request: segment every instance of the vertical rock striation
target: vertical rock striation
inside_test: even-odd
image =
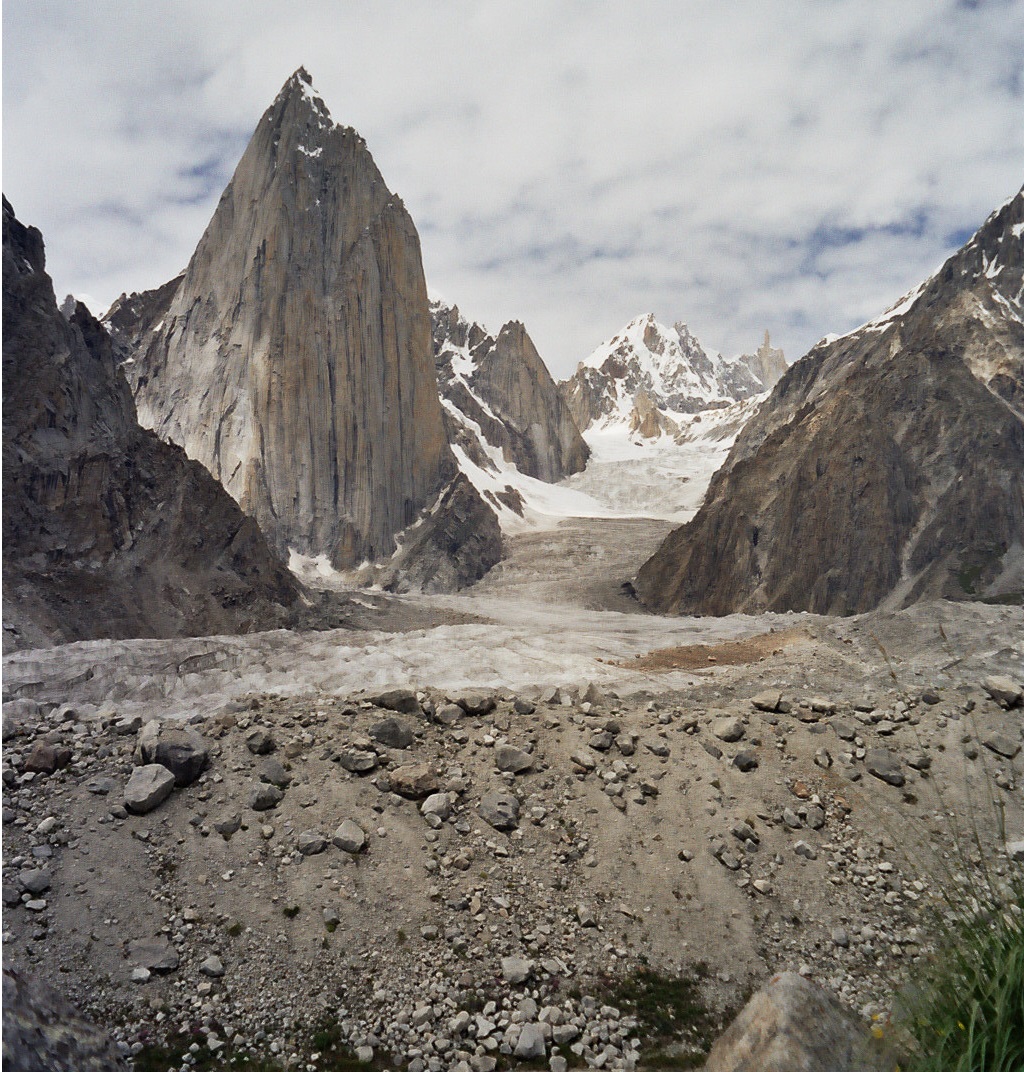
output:
[[[244,515],[204,468],[138,425],[130,390],[116,363],[108,335],[79,302],[66,318],[59,310],[45,266],[43,243],[38,230],[20,224],[6,198],[3,203],[3,555],[5,649],[100,637],[167,636],[269,628],[281,623],[301,596],[295,579],[271,553],[255,522]]]
[[[639,573],[634,587],[645,604],[665,613],[713,613],[798,610],[837,614],[861,613],[882,604],[905,605],[925,597],[1021,599],[1024,592],[1024,190],[1001,207],[939,271],[880,318],[841,338],[824,340],[790,368],[741,433],[693,521],[672,533]]]
[[[334,124],[302,68],[291,77],[259,123],[186,270],[162,313],[156,295],[125,298],[107,316],[126,344],[136,346],[125,365],[142,422],[207,466],[245,510],[253,514],[275,548],[328,556],[337,567],[387,557],[395,550],[395,535],[432,504],[455,475],[456,465],[446,438],[432,360],[430,316],[416,228],[400,199],[389,192],[360,135]]]

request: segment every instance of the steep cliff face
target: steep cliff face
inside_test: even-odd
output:
[[[728,406],[763,393],[775,383],[786,367],[782,351],[771,347],[767,336],[756,354],[729,358],[705,349],[684,323],[677,323],[671,330],[649,314],[637,318],[596,349],[559,388],[577,425],[584,432],[592,428],[606,430],[622,424],[643,438],[655,438],[663,434],[674,435],[683,416]]]
[[[973,238],[933,276],[883,316],[843,338],[824,340],[791,368],[743,430],[694,520],[671,535],[635,579],[638,595],[652,608],[672,614],[795,609],[849,615],[886,603],[904,605],[926,596],[1020,598],[1024,585],[1024,381],[1024,191],[993,214]]]
[[[201,466],[139,427],[128,385],[118,370],[107,333],[79,303],[68,320],[59,311],[45,265],[42,238],[36,229],[23,226],[3,199],[3,551],[5,648],[101,637],[169,636],[274,627],[299,600],[300,587],[269,549],[253,519],[247,517]]]
[[[390,193],[357,132],[335,125],[301,69],[288,82],[263,116],[185,272],[165,307],[155,293],[121,301],[108,318],[131,353],[125,365],[142,422],[202,462],[259,524],[277,550],[327,555],[337,567],[392,555],[396,535],[435,502],[457,471],[445,432],[432,361],[430,316],[416,230],[400,199]]]
[[[526,475],[552,484],[585,468],[589,451],[566,405],[523,325],[517,321],[505,324],[496,337],[462,317],[458,309],[435,301],[431,306],[438,387],[450,419],[454,419],[453,442],[462,443],[467,433],[481,437],[486,443],[501,450],[504,459]]]

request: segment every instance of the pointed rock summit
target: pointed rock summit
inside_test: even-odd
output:
[[[684,323],[676,323],[670,330],[651,314],[638,317],[595,350],[560,387],[578,427],[584,431],[594,426],[607,429],[621,424],[644,439],[656,438],[663,434],[673,435],[679,430],[680,418],[710,409],[723,408],[767,391],[787,367],[781,350],[770,348],[767,334],[758,354],[729,358],[705,349]]]
[[[634,587],[646,605],[666,613],[710,613],[804,610],[824,614],[854,614],[882,605],[904,606],[927,597],[1021,600],[1024,586],[1024,190],[991,215],[974,237],[929,279],[881,317],[841,338],[825,339],[789,369],[740,434],[693,521],[672,533],[639,573]]]
[[[590,452],[550,374],[522,323],[514,321],[505,324],[495,337],[462,316],[457,307],[434,301],[431,306],[438,387],[445,405],[451,443],[461,445],[476,462],[486,468],[493,467],[486,459],[487,447],[500,451],[501,459],[527,476],[552,484],[584,469]]]
[[[360,135],[335,123],[301,67],[288,81],[262,117],[183,276],[157,291],[120,300],[107,316],[129,356],[125,365],[142,422],[209,468],[279,550],[326,556],[340,568],[392,555],[396,535],[434,503],[458,471],[446,437],[434,374],[430,316],[417,232],[401,200],[388,189]]]

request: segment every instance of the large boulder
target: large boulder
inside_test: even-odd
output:
[[[129,812],[139,815],[146,814],[156,808],[170,796],[175,786],[174,776],[167,768],[160,764],[146,764],[134,768],[124,790],[124,805]]]
[[[776,976],[750,1000],[733,1023],[713,1046],[704,1072],[882,1072],[892,1067],[884,1064],[868,1028],[855,1014],[824,989],[793,972],[786,972]]]
[[[210,744],[198,733],[189,727],[173,726],[153,719],[144,725],[139,736],[135,752],[135,762],[139,765],[159,763],[173,773],[175,785],[179,787],[187,786],[196,781],[209,764],[210,754]]]

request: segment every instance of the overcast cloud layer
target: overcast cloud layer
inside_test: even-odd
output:
[[[293,69],[305,64],[336,120],[362,132],[391,189],[402,195],[418,226],[430,288],[494,330],[507,319],[522,319],[557,377],[640,312],[686,321],[706,345],[730,353],[753,349],[766,327],[792,361],[827,332],[842,332],[879,313],[930,272],[1024,181],[1024,0],[961,3],[921,0],[695,2],[375,3],[7,0],[3,5],[3,187],[22,220],[42,228],[58,296],[73,291],[103,308],[120,293],[159,285],[185,266],[257,121]]]

